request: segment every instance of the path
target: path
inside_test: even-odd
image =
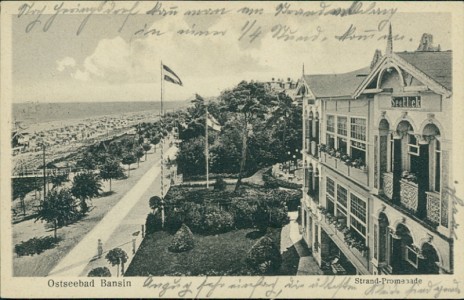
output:
[[[269,169],[269,167],[258,170],[255,174],[254,174],[251,176],[243,179],[242,181],[245,183],[250,183],[258,185],[264,186],[264,182],[265,183],[262,177],[265,172]]]
[[[132,235],[139,231],[138,237],[141,237],[141,225],[145,223],[145,219],[141,222],[141,218],[131,219],[133,210],[139,211],[143,206],[142,212],[146,216],[149,211],[148,204],[149,197],[155,194],[159,195],[160,173],[160,163],[156,162],[143,176],[106,215],[54,268],[49,274],[49,276],[78,276],[87,270],[87,265],[93,261],[97,252],[97,242],[100,238],[105,249],[112,249],[109,247],[120,246],[122,241],[126,246],[130,243],[129,247],[132,247]],[[121,225],[129,224],[136,221],[136,228],[131,226],[125,228],[125,230],[120,230]],[[172,148],[165,152],[166,157],[175,155],[175,149]],[[147,198],[147,190],[151,193]],[[128,230],[131,232],[128,239]]]
[[[263,186],[264,182],[262,178],[263,173],[267,171],[269,167],[258,170],[256,173],[249,177],[243,178],[242,181],[244,183],[250,183]],[[191,186],[198,185],[206,185],[206,180],[200,180],[196,181],[186,181],[182,183],[182,185],[186,186],[193,185]],[[224,181],[228,184],[236,184],[237,180],[238,179],[232,178],[224,178]],[[214,185],[216,181],[216,179],[210,179],[210,186]]]
[[[304,243],[302,239],[302,236],[299,231],[299,226],[296,220],[299,212],[289,212],[288,214],[290,218],[290,223],[282,228],[281,241],[280,249],[282,254],[289,248],[293,246],[300,257],[297,274],[295,275],[323,275],[323,273],[312,256],[310,251]]]

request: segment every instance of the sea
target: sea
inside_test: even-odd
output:
[[[35,102],[13,103],[13,120],[20,122],[24,122],[30,124],[75,119],[84,119],[108,115],[113,115],[137,112],[144,112],[153,111],[154,113],[159,112],[160,106],[160,101],[146,102],[129,101],[125,102],[85,102],[63,103],[39,103]],[[163,103],[165,112],[184,108],[190,103],[187,101],[168,101]]]

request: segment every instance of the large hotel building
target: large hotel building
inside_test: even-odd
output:
[[[451,111],[452,107],[452,53],[433,46],[431,34],[424,34],[416,52],[394,52],[390,26],[385,55],[377,49],[368,67],[343,74],[317,75],[303,75],[297,86],[297,96],[303,104],[303,157],[305,172],[301,210],[303,237],[320,267],[336,274],[432,274],[453,273],[453,216],[451,171],[452,131]]]

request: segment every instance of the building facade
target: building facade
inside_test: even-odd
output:
[[[453,187],[450,180],[451,168],[450,160],[452,148],[451,136],[452,74],[452,52],[421,43],[417,52],[394,52],[390,30],[385,56],[377,49],[369,67],[342,74],[318,75],[303,75],[297,86],[298,94],[303,104],[303,156],[305,172],[301,209],[303,237],[320,267],[336,274],[433,274],[453,272],[453,227],[451,191]]]

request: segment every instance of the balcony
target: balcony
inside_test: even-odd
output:
[[[439,193],[435,192],[426,192],[427,206],[427,210],[426,214],[427,220],[428,220],[433,223],[439,224],[440,220],[440,197]]]
[[[401,205],[415,213],[417,212],[418,204],[418,185],[415,183],[408,181],[404,179],[400,179],[400,201]]]
[[[339,159],[332,156],[326,153],[321,153],[321,161],[327,166],[343,174],[344,176],[349,177],[363,185],[368,185],[368,177],[367,168],[361,169],[351,166],[349,166],[344,162]]]
[[[364,251],[360,251],[354,247],[348,245],[345,240],[345,234],[337,229],[335,225],[331,223],[329,219],[325,216],[323,214],[321,219],[320,224],[322,228],[336,245],[343,253],[348,260],[352,263],[361,274],[370,274],[368,270],[368,256],[369,258],[368,250]]]
[[[434,230],[439,223],[441,218],[440,211],[440,194],[436,192],[422,191],[422,196],[418,184],[410,180],[404,179],[406,178],[399,179],[398,187],[399,191],[398,195],[399,199],[394,196],[393,187],[395,186],[393,173],[384,173],[382,177],[383,179],[383,193],[385,197],[384,200],[398,209],[408,214],[417,221]],[[420,205],[421,201],[424,201],[425,205]]]

